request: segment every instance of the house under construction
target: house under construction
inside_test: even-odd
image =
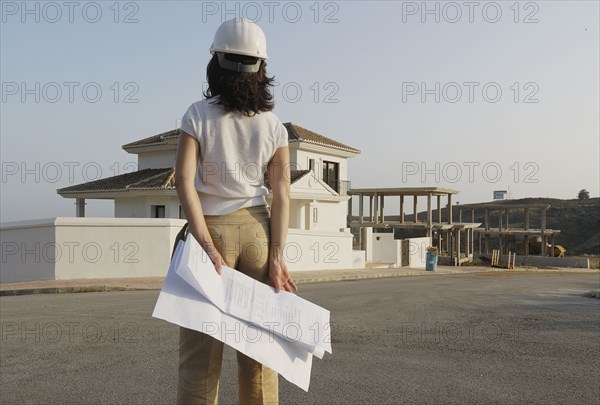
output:
[[[555,244],[555,237],[560,234],[560,230],[551,229],[547,228],[547,211],[551,206],[547,204],[471,204],[459,208],[459,221],[462,220],[463,212],[470,216],[471,222],[475,223],[476,211],[480,210],[484,211],[483,227],[475,229],[475,233],[477,241],[478,252],[488,254],[494,249],[499,250],[501,254],[512,252],[527,256],[531,255],[550,256],[560,256],[564,254],[564,249],[560,246]],[[513,221],[512,226],[509,220],[511,217]]]
[[[472,260],[474,249],[474,230],[481,224],[472,222],[454,222],[452,214],[453,206],[452,200],[454,195],[458,194],[457,190],[435,187],[419,187],[415,188],[380,188],[350,189],[348,193],[351,197],[348,203],[348,226],[354,235],[354,243],[355,249],[365,249],[365,243],[362,230],[366,228],[372,228],[374,232],[393,232],[396,239],[403,239],[409,237],[431,237],[433,246],[437,246],[440,257],[440,263],[459,265],[464,262]],[[399,211],[399,215],[385,215],[385,208],[392,205],[395,199]],[[425,218],[419,218],[419,202],[425,202],[427,208]],[[442,221],[442,202],[446,202],[445,207],[448,211],[447,220]],[[413,214],[409,216],[405,214],[406,204],[411,204]],[[355,199],[358,199],[358,215],[354,215]],[[368,213],[364,213],[368,202]],[[435,200],[436,205],[434,210],[433,204]]]

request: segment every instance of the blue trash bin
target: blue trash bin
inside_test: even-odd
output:
[[[426,253],[426,271],[433,271],[437,270],[437,265],[438,257],[436,254],[432,253]]]

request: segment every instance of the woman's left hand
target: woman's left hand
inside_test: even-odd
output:
[[[215,267],[216,270],[219,275],[221,275],[222,267],[225,263],[225,262],[221,255],[213,244],[209,245],[202,246],[203,248],[206,252]]]

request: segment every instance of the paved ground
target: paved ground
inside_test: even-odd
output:
[[[36,294],[53,293],[92,292],[154,290],[160,290],[165,277],[141,277],[139,278],[88,279],[36,281],[9,283],[0,283],[0,296]],[[336,269],[332,270],[304,271],[294,271],[292,275],[297,284],[304,284],[320,282],[382,278],[420,275],[427,276],[445,274],[457,274],[487,272],[496,272],[500,269],[490,267],[478,266],[439,266],[435,272],[405,267],[399,268]],[[571,269],[542,270],[534,268],[519,268],[511,271],[526,272],[545,272],[549,271],[598,273],[598,270]]]
[[[491,272],[487,273],[419,276],[309,284],[300,288],[302,296],[332,310],[334,354],[314,362],[310,389],[307,393],[281,380],[281,404],[480,403],[597,403],[600,396],[600,300],[581,295],[600,288],[600,273],[556,273]],[[177,351],[177,327],[150,317],[159,291],[131,291],[76,294],[50,294],[1,297],[0,403],[115,403],[166,404],[175,402]],[[221,389],[221,404],[236,403],[235,357],[232,350],[226,350]]]
[[[160,290],[165,277],[141,277],[139,278],[87,279],[37,281],[9,283],[0,283],[0,296],[48,293],[79,292],[112,291]],[[430,275],[434,272],[404,267],[402,268],[380,268],[346,269],[307,271],[296,271],[292,273],[294,280],[299,284],[303,284],[316,282],[350,280],[369,278],[394,277],[412,275]],[[445,266],[440,266],[435,273],[440,274],[449,274],[471,272],[496,271],[488,267],[465,266],[461,267]],[[581,269],[572,269],[581,271]]]

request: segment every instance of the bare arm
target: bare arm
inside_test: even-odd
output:
[[[215,266],[218,273],[221,274],[221,266],[224,262],[221,256],[216,249],[211,236],[207,227],[199,197],[195,189],[194,182],[196,174],[199,154],[199,146],[197,141],[190,135],[183,131],[181,132],[177,153],[175,172],[176,189],[179,200],[188,222],[190,231],[194,237],[200,244],[207,253]]]
[[[289,275],[284,259],[284,249],[287,236],[289,219],[290,193],[290,160],[288,147],[283,147],[277,149],[273,157],[268,166],[268,175],[273,194],[271,206],[271,231],[269,251],[269,276],[270,280],[278,293],[281,289],[291,292],[297,291],[297,287]]]

